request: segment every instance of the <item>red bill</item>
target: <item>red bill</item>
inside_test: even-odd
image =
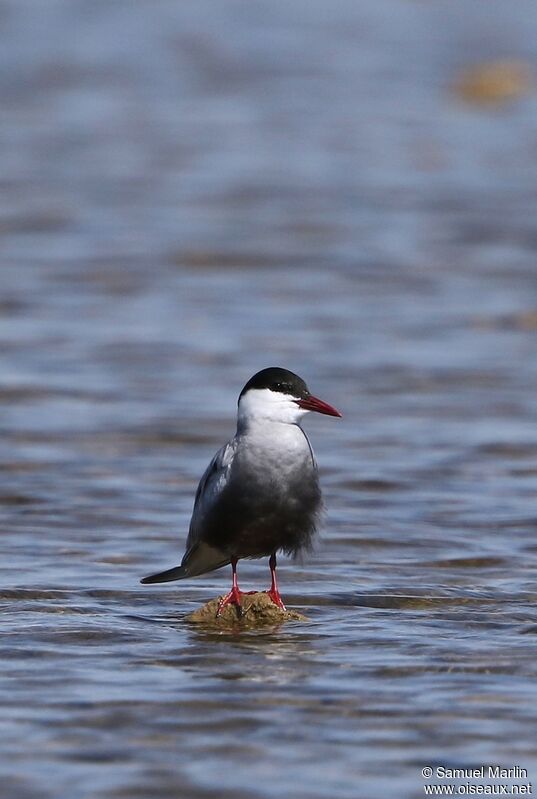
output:
[[[306,410],[336,417],[342,417],[342,414],[336,409],[334,407],[310,394],[309,396],[303,399],[295,400],[296,404],[300,407]]]

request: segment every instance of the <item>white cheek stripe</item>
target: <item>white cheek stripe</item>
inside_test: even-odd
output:
[[[251,389],[240,398],[238,413],[239,422],[250,423],[257,421],[269,421],[296,424],[301,417],[307,412],[296,404],[293,397],[279,392],[274,392],[269,389]]]

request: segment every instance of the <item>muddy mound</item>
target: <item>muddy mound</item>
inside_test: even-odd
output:
[[[238,608],[233,605],[226,605],[219,617],[216,616],[220,597],[211,600],[201,607],[190,614],[186,618],[189,622],[221,628],[226,628],[238,626],[245,628],[251,628],[281,624],[288,621],[303,621],[307,618],[296,611],[290,610],[284,611],[274,604],[268,595],[264,592],[253,593],[242,597],[242,614],[239,614]]]

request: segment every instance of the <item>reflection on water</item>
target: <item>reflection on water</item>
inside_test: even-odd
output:
[[[0,301],[2,562],[0,569],[3,790],[16,799],[83,799],[278,797],[349,799],[385,795],[422,796],[422,765],[472,766],[497,762],[535,770],[535,539],[537,367],[535,356],[535,103],[530,83],[510,104],[476,109],[453,95],[453,79],[468,60],[535,59],[537,16],[532,4],[388,2],[324,3],[220,4],[40,2],[6,2],[0,6],[3,65],[0,130],[2,282]],[[340,425],[308,418],[329,510],[325,534],[311,558],[281,566],[281,585],[287,604],[306,613],[308,622],[243,634],[206,632],[185,623],[185,615],[227,586],[227,569],[180,585],[141,588],[138,579],[180,558],[197,481],[214,450],[233,432],[236,395],[252,372],[274,363],[293,369],[345,415]],[[240,564],[243,588],[266,587],[268,564]]]

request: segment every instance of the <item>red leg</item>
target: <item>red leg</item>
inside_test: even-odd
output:
[[[238,586],[237,575],[237,558],[233,558],[231,562],[232,568],[232,586],[230,591],[226,595],[221,598],[219,602],[216,616],[219,617],[223,610],[228,604],[236,604],[238,616],[242,617],[241,594],[244,592],[241,592]]]
[[[270,558],[269,563],[271,574],[271,588],[267,592],[268,595],[275,604],[281,609],[285,611],[286,609],[278,589],[276,574],[276,556],[274,552]]]

